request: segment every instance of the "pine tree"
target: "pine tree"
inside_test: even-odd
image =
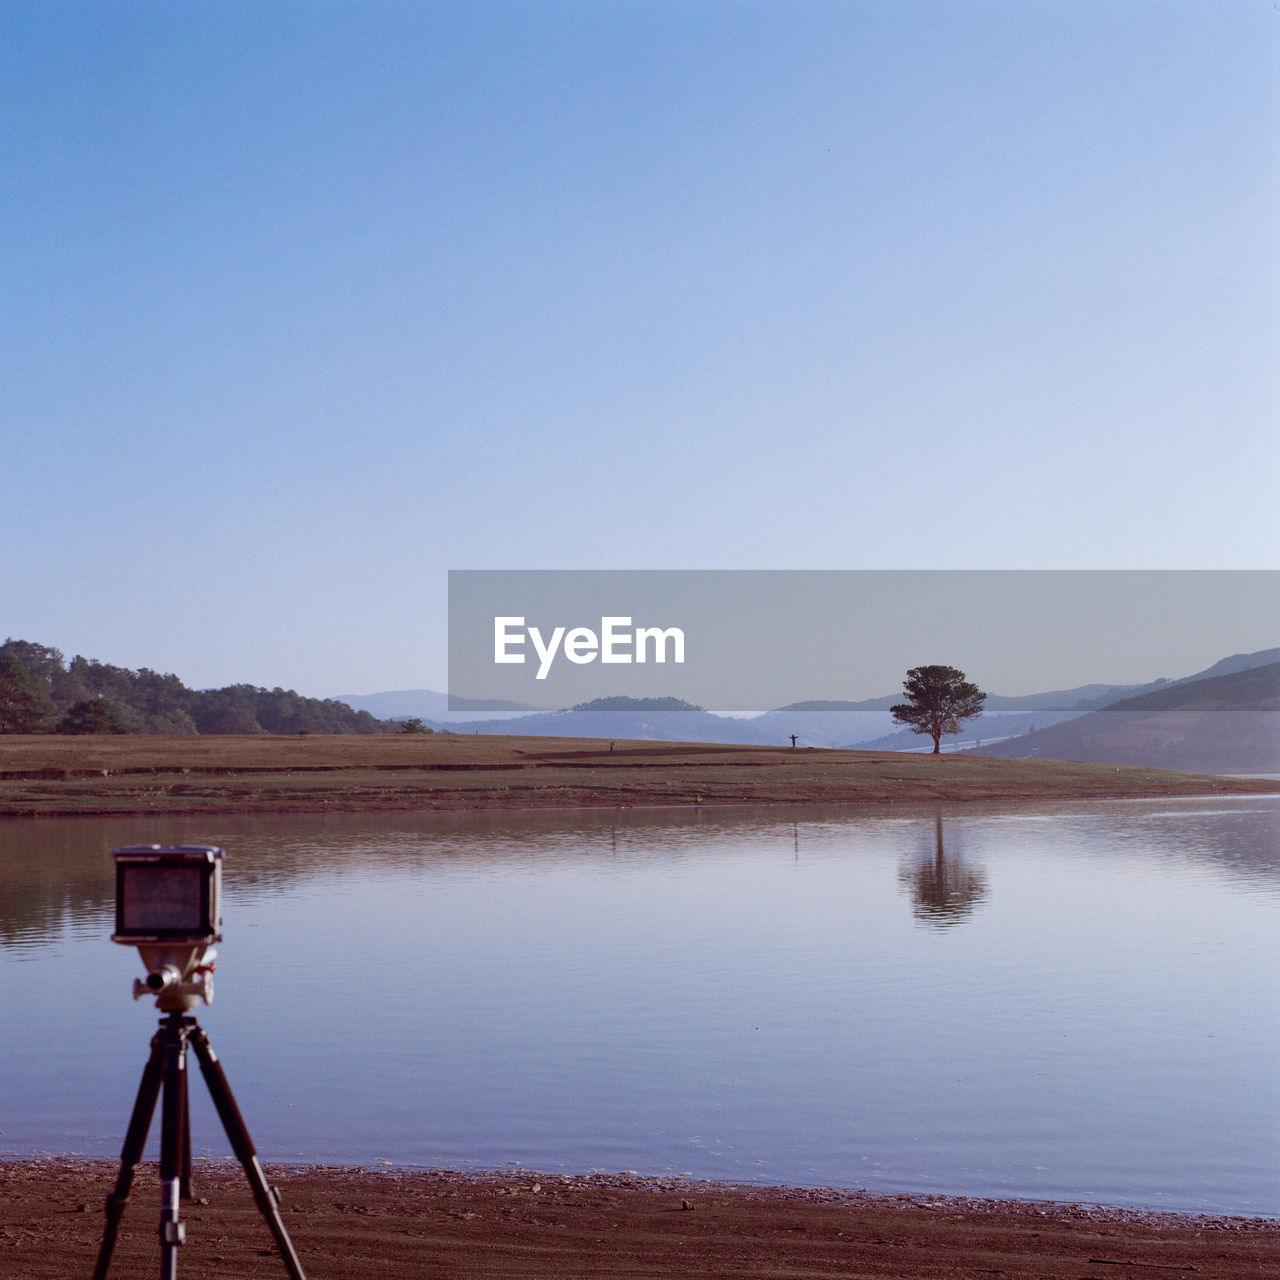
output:
[[[40,732],[56,712],[44,683],[33,676],[16,654],[9,652],[0,657],[0,733],[19,734]]]
[[[118,707],[108,699],[89,699],[80,701],[72,706],[57,725],[55,732],[59,734],[77,735],[84,734],[126,734],[128,730]]]

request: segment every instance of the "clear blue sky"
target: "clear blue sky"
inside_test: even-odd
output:
[[[0,8],[3,300],[0,316],[0,632],[124,665],[175,672],[191,685],[281,684],[319,695],[444,684],[448,568],[1276,568],[1280,559],[1280,279],[1277,115],[1280,12],[1272,0],[746,3],[741,0],[386,3],[5,2]]]

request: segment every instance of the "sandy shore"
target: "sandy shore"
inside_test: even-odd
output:
[[[1117,797],[1276,793],[1280,782],[1045,760],[1007,760],[970,756],[631,741],[440,734],[360,737],[182,736],[0,736],[0,817],[67,816],[185,813],[256,813],[468,810],[696,805],[1047,801]]]
[[[310,1280],[395,1276],[400,1280],[517,1277],[526,1280],[675,1280],[682,1277],[848,1278],[869,1277],[1067,1277],[1078,1280],[1184,1273],[1198,1277],[1280,1277],[1280,1221],[1131,1212],[1103,1208],[921,1196],[881,1197],[827,1190],[757,1189],[630,1176],[496,1175],[273,1167],[268,1176],[281,1192],[283,1218]],[[101,1237],[105,1194],[114,1185],[116,1166],[105,1161],[0,1162],[0,1273],[9,1280],[91,1275]],[[287,1276],[237,1164],[196,1164],[194,1201],[181,1209],[188,1235],[179,1257],[179,1274],[208,1280]],[[140,1166],[113,1259],[111,1277],[158,1274],[159,1189],[154,1165]]]

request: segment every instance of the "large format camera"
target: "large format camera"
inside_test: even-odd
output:
[[[212,1001],[213,943],[221,941],[221,883],[223,851],[211,845],[137,845],[113,850],[116,876],[116,926],[112,941],[137,947],[148,972],[145,979],[135,981],[134,999],[154,995],[161,1010],[187,1010]]]
[[[157,1103],[163,1095],[160,1164],[162,1203],[160,1219],[161,1280],[177,1280],[177,1250],[185,1242],[185,1224],[180,1219],[180,1202],[192,1199],[192,1155],[186,1066],[188,1045],[193,1048],[226,1134],[248,1177],[257,1206],[269,1226],[291,1280],[306,1280],[280,1213],[279,1195],[270,1187],[222,1067],[207,1036],[191,1013],[200,1002],[212,1002],[213,943],[221,940],[221,883],[223,851],[211,845],[151,845],[122,847],[113,851],[116,876],[116,926],[112,941],[138,947],[148,976],[134,983],[134,998],[153,996],[163,1016],[155,1034],[124,1141],[116,1186],[107,1198],[105,1226],[93,1280],[106,1280],[119,1228]]]

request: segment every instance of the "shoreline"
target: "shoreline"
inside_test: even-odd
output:
[[[629,1171],[552,1172],[521,1166],[467,1169],[374,1162],[345,1164],[303,1160],[267,1159],[262,1164],[274,1180],[311,1181],[417,1181],[459,1187],[520,1189],[535,1183],[547,1189],[566,1188],[624,1190],[660,1194],[739,1196],[773,1202],[798,1201],[889,1209],[953,1210],[974,1214],[991,1213],[1217,1230],[1249,1229],[1280,1234],[1280,1209],[1274,1214],[1229,1213],[1100,1202],[972,1195],[938,1191],[892,1192],[821,1184],[755,1183],[682,1175],[655,1175]],[[120,1167],[118,1158],[69,1154],[15,1155],[0,1152],[0,1182],[7,1171],[54,1171],[71,1176],[107,1177],[113,1183]],[[233,1183],[245,1179],[235,1155],[214,1157],[195,1154],[193,1180],[225,1179]],[[143,1159],[136,1168],[135,1187],[158,1178],[159,1159]]]
[[[344,1277],[523,1277],[528,1280],[755,1276],[787,1280],[804,1277],[911,1276],[952,1280],[986,1273],[1021,1278],[1111,1276],[1117,1267],[1193,1272],[1199,1277],[1280,1275],[1280,1219],[1214,1215],[1077,1203],[732,1184],[627,1173],[547,1174],[521,1169],[486,1172],[274,1163],[266,1166],[271,1183],[280,1188],[283,1219],[310,1280]],[[101,1237],[105,1194],[114,1186],[118,1162],[74,1157],[0,1160],[0,1239],[8,1280],[37,1280],[89,1270]],[[188,1230],[180,1266],[207,1278],[285,1274],[235,1160],[196,1160],[192,1200],[180,1209]],[[159,1185],[154,1162],[140,1164],[113,1258],[112,1274],[145,1274],[155,1266]]]
[[[201,814],[255,814],[608,809],[757,805],[851,805],[1042,801],[1280,794],[1280,780],[1173,772],[1152,768],[1046,760],[1006,760],[993,757],[621,740],[437,734],[366,737],[174,736],[54,738],[47,736],[0,736],[0,818],[89,817]]]

